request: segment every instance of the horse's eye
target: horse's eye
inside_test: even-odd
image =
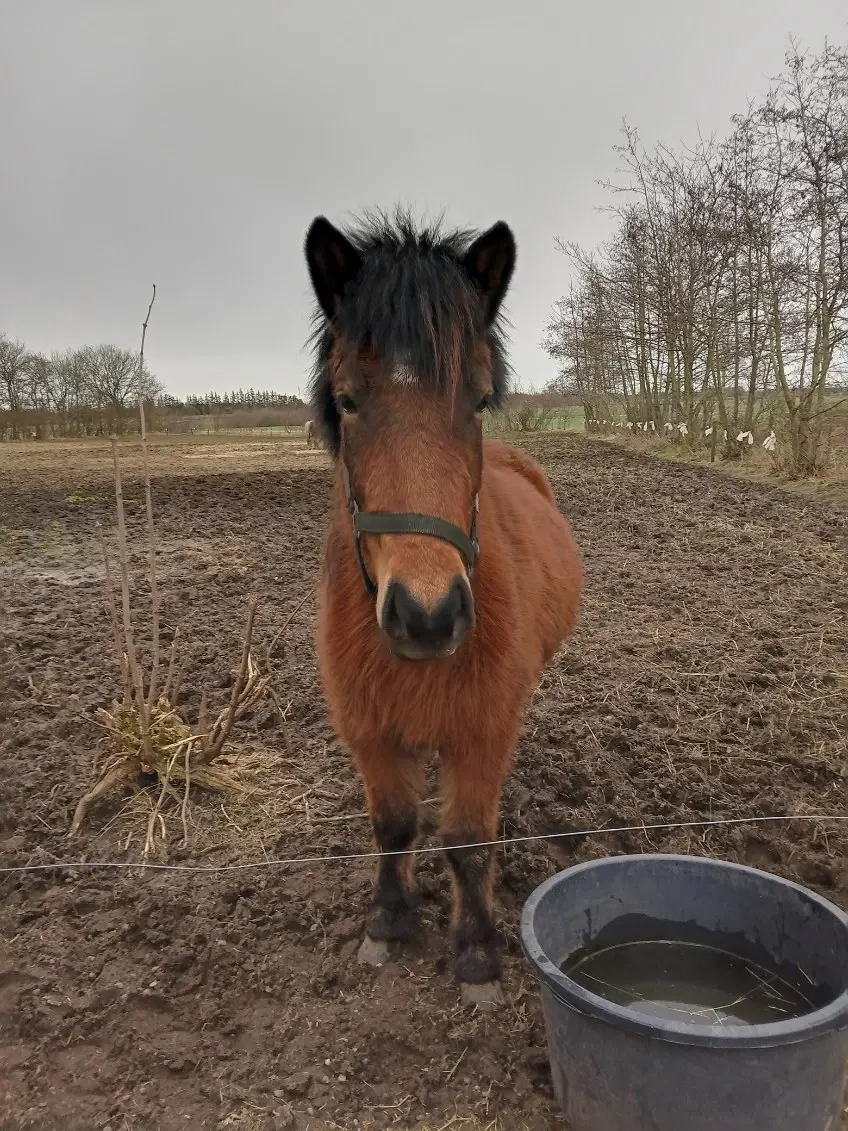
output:
[[[484,413],[489,406],[491,402],[491,396],[492,395],[488,394],[484,397],[483,397],[477,405],[475,411],[478,413]]]
[[[354,415],[357,411],[357,405],[351,397],[345,394],[339,396],[337,402],[342,412],[348,415]]]

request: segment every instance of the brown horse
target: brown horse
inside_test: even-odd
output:
[[[314,415],[335,462],[336,493],[325,550],[320,593],[318,657],[331,722],[360,771],[381,859],[360,959],[380,964],[388,957],[388,942],[406,939],[412,925],[412,857],[426,758],[439,752],[443,794],[442,835],[454,883],[453,966],[467,1002],[498,1001],[501,964],[491,909],[492,849],[478,844],[496,838],[502,787],[516,746],[524,703],[577,618],[582,582],[580,558],[569,524],[560,513],[543,470],[519,450],[483,440],[483,413],[503,402],[509,373],[498,314],[514,268],[516,243],[503,222],[480,235],[417,228],[400,213],[393,221],[379,216],[344,234],[320,216],[312,223],[304,245],[317,301],[312,399]]]

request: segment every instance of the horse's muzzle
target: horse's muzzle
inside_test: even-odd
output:
[[[456,651],[475,622],[474,601],[466,578],[456,577],[444,598],[432,609],[428,610],[414,597],[402,582],[396,579],[390,582],[382,608],[380,626],[394,654],[408,660],[434,660],[448,657]]]

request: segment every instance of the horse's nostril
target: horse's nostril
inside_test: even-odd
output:
[[[452,591],[458,603],[457,617],[464,620],[466,628],[472,628],[475,624],[475,612],[473,596],[469,585],[466,579],[459,577],[455,579]]]
[[[388,636],[394,639],[403,639],[405,635],[405,619],[403,614],[404,594],[408,597],[404,588],[396,582],[391,581],[383,605],[381,620],[381,627]]]
[[[438,621],[442,630],[446,635],[453,636],[458,629],[462,631],[474,625],[474,614],[473,599],[467,583],[464,579],[456,578],[447,596],[432,616]]]
[[[391,582],[383,604],[381,626],[387,636],[396,641],[405,641],[424,649],[438,651],[459,643],[468,628],[474,625],[474,612],[473,599],[467,583],[463,578],[456,578],[445,596],[435,609],[428,610],[417,600],[401,582],[396,580]]]

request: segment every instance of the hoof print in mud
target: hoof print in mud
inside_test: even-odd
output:
[[[504,998],[501,983],[497,980],[492,982],[477,984],[463,983],[461,990],[461,999],[464,1006],[476,1007],[484,1011],[491,1011],[503,1004]]]
[[[389,944],[383,940],[375,940],[366,935],[359,949],[357,956],[358,963],[375,967],[381,967],[389,961]]]

